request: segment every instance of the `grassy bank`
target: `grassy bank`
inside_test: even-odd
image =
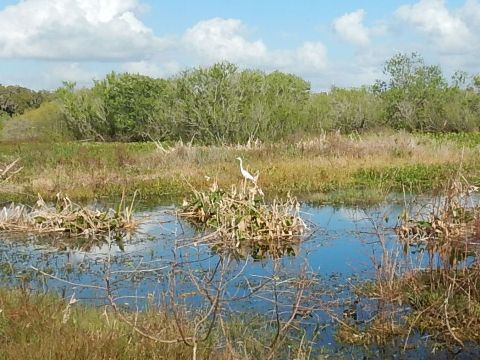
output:
[[[121,321],[108,309],[89,307],[76,304],[72,306],[52,295],[31,295],[19,290],[0,289],[0,358],[9,359],[152,359],[166,358],[192,359],[192,348],[187,346],[180,341],[168,344],[157,342],[140,335],[125,323]],[[145,326],[144,331],[153,333],[160,332],[165,339],[178,337],[175,320],[164,313],[152,310],[138,315],[137,321]],[[202,358],[223,358],[221,351],[216,353],[206,344],[199,347],[198,355]]]
[[[222,187],[242,180],[235,157],[242,156],[249,170],[260,172],[259,185],[270,196],[290,192],[305,200],[324,202],[368,203],[381,201],[389,192],[406,192],[418,193],[435,189],[454,173],[462,163],[463,172],[472,183],[478,183],[480,173],[478,159],[480,134],[452,134],[445,136],[413,135],[400,132],[355,136],[329,134],[311,139],[273,144],[254,144],[250,146],[191,146],[183,144],[164,145],[162,150],[153,143],[106,143],[74,142],[49,143],[35,142],[0,142],[0,163],[6,164],[18,158],[23,169],[0,188],[0,200],[5,201],[15,200],[32,201],[39,192],[45,199],[51,199],[59,192],[65,193],[75,200],[84,200],[99,197],[118,197],[125,189],[129,194],[138,189],[143,200],[153,201],[182,198],[192,185],[197,189],[206,189],[214,177]]]
[[[265,316],[246,312],[240,314],[222,317],[203,340],[202,336],[209,330],[202,327],[201,335],[194,330],[199,331],[198,316],[203,316],[200,310],[172,313],[172,311],[152,306],[145,311],[116,313],[109,307],[96,307],[71,303],[51,294],[34,294],[19,290],[0,288],[0,359],[193,359],[252,359],[285,358],[308,359],[312,350],[308,341],[294,337],[295,331],[288,333],[291,337],[275,344],[276,332],[276,323]],[[198,334],[197,345],[192,347],[191,335]]]
[[[69,358],[82,359],[102,359],[109,358],[114,359],[155,358],[172,356],[178,358],[191,358],[191,351],[178,344],[167,346],[153,342],[138,335],[132,330],[106,312],[102,317],[102,309],[98,309],[76,305],[69,309],[66,303],[55,297],[46,295],[32,296],[21,291],[0,289],[0,345],[1,351],[0,358],[7,359],[65,359]],[[151,318],[153,327],[153,319],[170,331],[173,322],[159,316]]]

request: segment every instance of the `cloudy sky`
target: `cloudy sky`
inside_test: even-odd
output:
[[[459,68],[473,74],[480,72],[480,0],[359,1],[269,0],[179,0],[173,1],[129,0],[0,0],[0,84],[17,84],[37,89],[55,89],[65,80],[87,85],[111,71],[139,73],[159,77],[166,77],[188,67],[202,66],[225,60],[233,62],[241,66],[271,71],[276,69],[297,74],[309,80],[315,90],[329,89],[332,85],[351,87],[369,83],[382,76],[383,62],[395,53],[416,51],[422,54],[427,62],[440,65],[447,75]]]

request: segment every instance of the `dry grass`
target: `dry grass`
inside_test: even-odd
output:
[[[5,359],[167,359],[192,359],[192,349],[181,342],[169,344],[159,343],[141,336],[123,322],[116,318],[115,314],[108,309],[88,307],[77,304],[71,305],[51,295],[30,295],[21,291],[0,289],[0,358]],[[131,314],[132,318],[146,326],[148,330],[167,336],[178,336],[175,320],[166,313],[151,310],[141,314]],[[212,352],[208,345],[199,349],[200,358],[208,358],[211,353],[211,359],[228,358]],[[190,325],[183,319],[179,319],[186,328]]]
[[[18,167],[18,163],[20,160],[20,158],[17,158],[17,159],[10,163],[5,165],[0,165],[0,183],[8,181],[11,178],[16,174],[22,170],[22,167]]]
[[[437,266],[442,265],[447,271],[455,266],[471,252],[478,250],[478,244],[480,240],[480,206],[472,198],[472,194],[476,192],[478,188],[458,179],[451,181],[447,187],[445,195],[433,201],[426,213],[424,211],[412,217],[405,211],[402,216],[400,224],[396,227],[396,231],[401,241],[410,247],[425,248],[431,259],[437,253],[441,259]]]
[[[268,345],[275,333],[268,316],[247,314],[225,317],[219,320],[206,341],[200,341],[195,349],[182,340],[182,336],[189,337],[195,330],[194,318],[203,316],[200,310],[181,311],[179,305],[174,313],[161,307],[153,306],[142,312],[134,312],[122,311],[121,317],[109,307],[98,308],[60,299],[50,294],[31,294],[24,291],[0,288],[0,359],[90,359],[208,359],[217,360],[266,359],[271,350]],[[290,358],[295,353],[297,359],[309,359],[311,351],[308,343],[295,339],[296,343],[287,342],[284,346],[280,346],[274,354],[273,358]],[[151,338],[140,333],[152,334]],[[131,326],[125,320],[136,325]]]

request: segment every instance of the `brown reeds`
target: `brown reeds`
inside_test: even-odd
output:
[[[23,205],[17,205],[13,203],[9,206],[5,207],[0,210],[0,231],[9,232],[19,232],[39,234],[58,233],[63,233],[74,236],[93,237],[101,235],[108,235],[110,232],[120,230],[130,230],[134,228],[136,223],[132,216],[134,200],[128,207],[123,196],[116,209],[110,209],[106,211],[96,210],[73,203],[67,196],[57,194],[57,200],[55,205],[47,205],[40,195],[34,207],[30,207]]]

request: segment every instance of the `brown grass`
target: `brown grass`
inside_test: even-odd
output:
[[[21,158],[17,158],[17,159],[10,163],[5,165],[0,165],[0,183],[8,181],[11,178],[16,174],[22,170],[22,168],[17,165]]]

